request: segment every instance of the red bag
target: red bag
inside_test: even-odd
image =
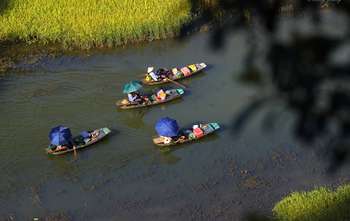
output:
[[[203,130],[200,128],[197,128],[193,129],[193,132],[196,137],[199,138],[204,136]]]

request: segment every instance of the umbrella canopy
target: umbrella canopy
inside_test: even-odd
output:
[[[72,135],[70,129],[67,127],[66,127],[59,125],[61,126],[59,126],[52,128],[49,134],[49,138],[51,142],[51,144],[56,145],[64,145],[69,143],[72,138]]]
[[[83,131],[79,134],[84,138],[90,138],[90,133],[87,131]]]
[[[171,137],[177,136],[179,131],[179,127],[176,120],[167,117],[159,119],[155,126],[155,130],[157,131],[158,135],[162,136]]]
[[[123,93],[127,94],[130,93],[137,91],[141,88],[142,88],[142,85],[137,81],[132,81],[124,85],[123,89]]]

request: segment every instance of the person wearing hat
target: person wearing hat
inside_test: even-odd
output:
[[[148,67],[147,72],[150,77],[155,81],[158,81],[160,76],[155,73],[157,72],[154,72],[154,67]]]
[[[129,103],[141,103],[147,100],[147,99],[140,95],[139,91],[142,87],[142,85],[137,81],[132,81],[127,83],[123,86],[123,93],[127,95]]]
[[[151,76],[151,77],[154,81],[158,81],[164,79],[164,78],[168,78],[172,73],[172,72],[165,68],[160,68],[156,71],[154,71],[154,67],[148,67],[147,71],[148,71],[149,76]]]

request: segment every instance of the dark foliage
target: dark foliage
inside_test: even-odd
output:
[[[0,16],[4,10],[7,9],[9,2],[9,0],[1,0],[0,3]]]
[[[281,18],[287,13],[290,19],[294,19],[296,23],[301,16],[309,16],[314,27],[320,27],[322,23],[322,13],[326,11],[332,12],[333,16],[342,15],[338,18],[343,20],[344,24],[350,24],[350,2],[342,0],[336,1],[299,0],[289,1],[272,0],[268,1],[252,0],[218,0],[214,1],[192,0],[193,7],[192,12],[196,17],[192,22],[183,26],[181,32],[181,38],[187,37],[204,25],[209,25],[212,31],[212,35],[210,44],[213,49],[221,49],[225,44],[227,33],[241,29],[246,30],[248,40],[251,45],[247,52],[245,78],[249,79],[254,69],[254,62],[257,58],[254,29],[258,26],[263,28],[263,32],[268,41],[266,56],[269,72],[254,71],[254,74],[267,75],[276,94],[272,96],[255,101],[233,120],[233,128],[235,132],[239,131],[251,116],[266,103],[266,99],[281,98],[288,108],[298,115],[295,130],[296,136],[310,146],[321,140],[327,143],[326,153],[330,162],[330,171],[333,172],[348,159],[350,141],[350,61],[348,57],[346,62],[332,62],[332,57],[336,51],[349,45],[349,28],[343,27],[347,32],[336,37],[332,33],[316,32],[309,34],[292,33],[291,40],[287,42],[280,41],[277,37]],[[253,78],[261,79],[261,76]]]

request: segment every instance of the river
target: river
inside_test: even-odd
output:
[[[238,32],[230,38],[223,51],[213,52],[208,46],[208,33],[200,33],[186,41],[167,40],[117,49],[91,51],[84,54],[74,53],[42,60],[39,65],[23,65],[26,71],[8,73],[0,82],[0,150],[0,219],[27,220],[36,218],[64,216],[74,220],[235,220],[249,212],[256,211],[269,215],[274,204],[292,191],[308,190],[321,185],[332,185],[348,181],[349,173],[345,169],[330,177],[326,172],[327,165],[319,154],[307,148],[295,138],[293,131],[294,115],[281,103],[270,103],[257,110],[237,133],[232,129],[232,125],[245,107],[261,95],[259,87],[244,84],[239,79],[244,64],[243,59],[248,49],[243,33]],[[116,109],[115,102],[125,96],[120,92],[123,84],[138,77],[149,65],[169,67],[204,61],[209,65],[207,70],[195,77],[182,81],[190,89],[182,100],[146,109],[123,111]],[[181,126],[200,121],[221,123],[222,128],[219,132],[198,142],[182,145],[170,152],[162,153],[151,141],[155,134],[154,125],[158,118],[168,116],[177,119]],[[77,154],[50,158],[43,149],[48,145],[48,133],[50,128],[60,124],[69,126],[74,134],[83,130],[104,127],[110,127],[114,132],[103,141]],[[273,112],[275,126],[268,129],[263,125],[268,114]]]

